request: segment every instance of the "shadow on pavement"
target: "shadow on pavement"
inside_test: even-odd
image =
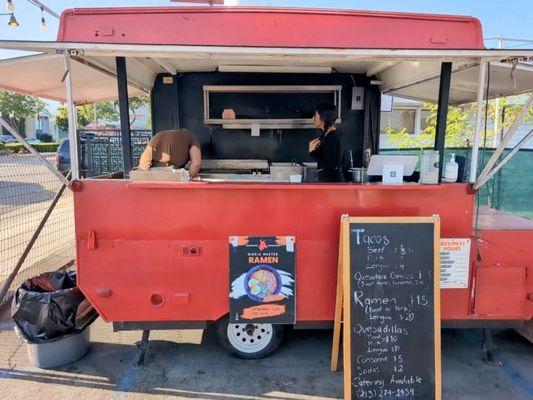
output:
[[[32,368],[0,369],[0,378],[6,378],[44,383],[124,392],[174,396],[182,398],[215,400],[224,399],[289,399],[342,398],[342,373],[333,374],[329,372],[329,351],[331,344],[331,333],[326,331],[302,331],[288,332],[285,343],[273,356],[262,360],[240,360],[229,357],[217,344],[212,331],[208,330],[203,336],[201,344],[179,343],[160,340],[151,341],[151,346],[145,365],[140,367],[135,366],[136,346],[130,345],[96,342],[87,356],[77,362],[61,368],[47,370]]]
[[[141,398],[145,395],[172,396],[185,399],[288,400],[327,399],[342,398],[342,372],[330,374],[331,331],[288,331],[281,348],[270,357],[260,360],[247,361],[231,358],[218,346],[213,330],[195,331],[191,334],[174,331],[159,335],[151,344],[145,366],[137,367],[134,363],[137,353],[134,341],[140,338],[140,332],[111,333],[109,325],[100,322],[95,324],[98,331],[89,354],[80,361],[61,368],[45,370],[26,367],[27,363],[20,355],[24,350],[19,348],[14,362],[1,364],[0,375],[12,387],[22,385],[30,391],[34,383],[47,383],[40,388],[48,393],[61,393],[61,399],[75,397],[76,387],[89,397],[92,389],[101,394],[103,389],[107,398],[115,398],[120,393],[126,393],[125,398]],[[443,399],[498,400],[505,398],[516,400],[530,399],[528,392],[528,371],[532,370],[532,345],[513,331],[500,331],[495,334],[495,342],[499,348],[498,356],[508,368],[490,366],[483,363],[481,350],[482,336],[480,330],[443,330]]]
[[[44,189],[44,185],[33,183],[29,183],[13,181],[0,181],[0,205],[9,206],[25,205],[42,202],[50,200],[54,197],[55,193],[52,191]]]

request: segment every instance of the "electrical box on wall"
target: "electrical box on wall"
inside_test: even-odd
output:
[[[174,83],[174,79],[173,76],[163,76],[162,80],[163,84],[172,84]]]
[[[352,95],[351,106],[351,110],[364,110],[364,87],[352,87]]]

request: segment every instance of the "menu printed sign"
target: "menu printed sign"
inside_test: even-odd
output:
[[[471,240],[467,238],[447,238],[441,239],[440,258],[440,264],[441,288],[446,289],[466,289],[468,286],[470,255],[470,248]]]
[[[230,236],[229,241],[230,290],[230,323],[244,323],[248,322],[265,323],[294,324],[295,317],[295,237],[291,236]]]

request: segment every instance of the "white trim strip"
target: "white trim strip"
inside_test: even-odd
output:
[[[11,41],[0,41],[0,48],[18,50],[42,52],[52,52],[70,50],[77,50],[87,55],[114,56],[139,56],[176,58],[184,55],[178,53],[187,53],[197,57],[210,58],[214,55],[231,55],[236,54],[259,55],[269,58],[281,58],[292,55],[310,57],[323,56],[335,59],[363,59],[369,61],[373,59],[387,61],[398,61],[398,59],[418,59],[430,58],[445,61],[463,60],[468,61],[474,61],[484,57],[489,61],[498,61],[507,59],[528,58],[533,59],[533,49],[502,49],[480,50],[448,49],[351,49],[309,48],[259,47],[199,46],[161,45],[119,44],[67,42]]]
[[[471,162],[469,179],[471,183],[474,183],[477,177],[478,159],[479,152],[479,148],[481,137],[482,118],[483,106],[482,108],[485,91],[487,63],[485,60],[481,60],[480,63],[478,84],[476,117],[474,135],[474,139]]]
[[[79,179],[79,165],[78,148],[77,125],[77,110],[73,100],[72,76],[71,71],[70,55],[67,51],[64,55],[65,63],[65,69],[66,73],[65,78],[66,95],[67,99],[66,104],[68,116],[69,149],[70,153],[71,179],[75,181]]]

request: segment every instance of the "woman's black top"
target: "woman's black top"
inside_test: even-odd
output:
[[[321,182],[344,182],[342,167],[343,150],[340,135],[337,130],[332,130],[326,135],[323,133],[318,140],[320,141],[315,150],[310,153],[311,156],[317,160],[317,168],[319,180]]]

